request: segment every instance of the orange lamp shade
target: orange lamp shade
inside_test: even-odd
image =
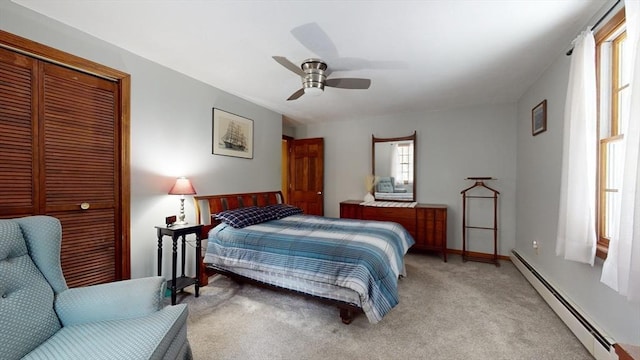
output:
[[[171,195],[195,195],[196,191],[192,185],[189,179],[185,177],[178,177],[174,186],[170,190],[168,194]]]

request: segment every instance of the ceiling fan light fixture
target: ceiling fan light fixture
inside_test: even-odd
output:
[[[323,92],[323,90],[319,88],[315,87],[308,87],[310,88],[305,88],[304,91],[306,95],[316,96],[320,96]]]
[[[317,96],[321,95],[323,92],[324,87],[322,83],[314,82],[305,82],[304,85],[304,92],[306,95]]]

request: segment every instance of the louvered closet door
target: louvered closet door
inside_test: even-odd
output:
[[[117,238],[120,227],[118,212],[119,146],[118,142],[117,85],[110,81],[51,64],[42,63],[43,79],[41,114],[41,135],[44,146],[41,183],[44,193],[46,213],[60,219],[63,227],[62,264],[64,274],[69,286],[74,287],[118,280],[116,254]]]
[[[36,62],[31,58],[2,49],[0,49],[0,217],[8,217],[23,216],[37,213],[36,202],[37,183],[33,180],[37,177],[37,169],[34,165],[34,111],[32,111],[35,96],[37,96],[35,76]]]

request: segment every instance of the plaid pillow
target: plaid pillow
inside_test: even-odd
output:
[[[271,211],[267,211],[263,208],[255,206],[248,207],[225,211],[215,214],[215,218],[235,228],[241,228],[271,220],[276,219],[277,214]]]
[[[274,213],[277,219],[281,219],[293,215],[303,214],[303,210],[301,208],[286,204],[277,204],[273,205],[268,205],[264,207],[266,210]]]

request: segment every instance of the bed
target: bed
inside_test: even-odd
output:
[[[300,209],[284,204],[281,192],[203,196],[195,196],[197,218],[203,221],[212,219],[206,227],[207,244],[203,262],[209,270],[240,280],[298,293],[313,297],[338,306],[342,322],[348,324],[359,313],[364,313],[370,323],[378,323],[398,302],[398,277],[405,276],[404,256],[414,241],[406,230],[398,223],[329,218],[302,214]]]

